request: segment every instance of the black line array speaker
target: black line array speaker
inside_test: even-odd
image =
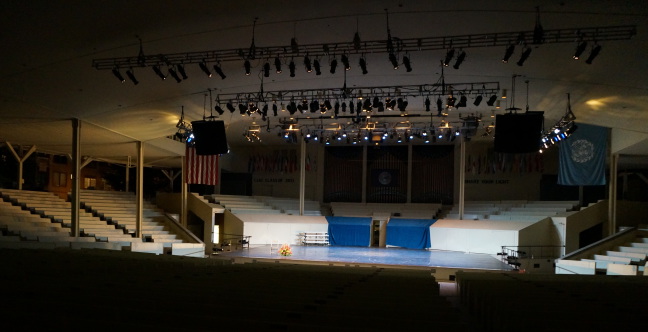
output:
[[[522,153],[537,152],[540,146],[544,119],[543,112],[528,112],[518,114],[512,113],[496,115],[496,122],[494,144],[494,150],[497,152],[510,153]]]
[[[219,120],[217,121],[207,121],[202,120],[198,121],[192,121],[192,125],[195,145],[197,155],[211,155],[224,154],[228,153],[228,147],[225,130],[224,122]]]

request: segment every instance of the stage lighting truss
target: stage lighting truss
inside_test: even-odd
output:
[[[263,64],[279,57],[290,58],[306,54],[313,58],[325,58],[330,56],[334,59],[336,54],[341,56],[346,69],[350,70],[348,55],[387,54],[394,69],[398,67],[397,57],[403,53],[403,62],[410,72],[409,54],[419,51],[434,51],[454,49],[464,49],[484,47],[506,47],[506,55],[502,61],[506,63],[514,50],[514,45],[534,45],[534,30],[521,31],[430,37],[401,38],[393,37],[388,33],[388,39],[363,41],[360,48],[355,41],[320,44],[308,44],[298,45],[293,37],[290,45],[258,47],[254,44],[254,32],[250,48],[246,50],[242,48],[161,54],[145,55],[140,44],[140,53],[135,56],[93,59],[92,66],[98,70],[112,70],[116,68],[151,67],[168,70],[178,65],[197,64],[207,75],[211,76],[206,64],[217,64],[220,70],[220,62],[260,60]],[[557,43],[573,43],[575,38],[581,42],[597,43],[615,40],[627,40],[636,34],[636,25],[584,27],[561,29],[543,30],[543,45]],[[602,47],[596,45],[587,63],[591,63]],[[331,73],[335,72],[333,60]],[[454,66],[459,67],[460,61]],[[218,74],[224,78],[222,72]]]
[[[180,118],[176,125],[177,131],[173,137],[174,139],[187,144],[189,146],[194,146],[194,140],[193,142],[194,137],[191,122],[184,120],[184,110],[182,109]]]
[[[570,95],[568,92],[567,99],[568,99],[566,112],[550,129],[543,133],[541,140],[540,148],[539,152],[541,153],[552,146],[560,143],[570,137],[577,128],[578,127],[575,122],[576,118],[571,108],[570,101]]]

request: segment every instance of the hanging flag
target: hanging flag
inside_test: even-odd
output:
[[[559,165],[558,184],[563,185],[579,186],[584,185],[605,185],[605,166],[608,135],[608,128],[583,124],[578,124],[578,129],[566,140],[559,145]]]
[[[195,147],[187,147],[186,152],[186,168],[187,172],[186,176],[186,180],[188,184],[218,185],[218,155],[196,155]]]

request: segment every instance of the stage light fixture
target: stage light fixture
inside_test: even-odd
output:
[[[218,105],[216,105],[215,108],[216,112],[220,115],[223,115],[224,114],[224,110]]]
[[[313,61],[313,65],[315,72],[316,75],[321,75],[321,67],[318,59],[316,59]]]
[[[466,107],[467,105],[467,97],[462,95],[460,98],[460,99],[456,106],[458,108],[462,107]]]
[[[364,75],[368,73],[366,65],[366,59],[365,61],[364,57],[361,57],[359,61],[359,65],[362,71],[363,76]]]
[[[166,78],[166,77],[161,71],[159,67],[160,66],[154,65],[152,68],[155,73],[163,80],[167,79]]]
[[[306,71],[310,73],[311,71],[312,73],[312,67],[310,58],[309,58],[308,55],[304,56],[304,60],[303,60],[305,67]]]
[[[226,108],[231,112],[229,113],[233,113],[235,112],[235,108],[231,102],[229,102],[226,104]]]
[[[330,73],[333,74],[335,73],[338,63],[336,59],[334,58],[330,63]]]
[[[176,65],[178,71],[183,80],[189,79],[184,68],[184,65],[180,64]]]
[[[350,66],[348,57],[344,54],[341,56],[341,60],[345,70],[349,71],[351,67]]]
[[[515,44],[510,44],[506,49],[504,57],[502,58],[502,62],[507,64],[510,58],[513,54],[515,49]]]
[[[443,103],[441,99],[442,98],[438,98],[436,102],[438,115],[441,115],[443,108]]]
[[[430,112],[432,110],[430,109],[431,103],[429,97],[426,97],[425,101],[424,102],[425,110],[426,112]]]
[[[226,76],[222,70],[222,69],[219,64],[215,64],[213,67],[216,72],[221,78],[221,79],[225,79],[226,77]]]
[[[202,71],[208,76],[206,77],[211,77],[212,75],[212,74],[209,70],[205,61],[203,59],[203,61],[199,63],[199,66]]]
[[[395,70],[399,68],[399,64],[396,55],[394,53],[390,53],[389,56],[389,61],[390,61],[392,65]]]
[[[492,95],[487,102],[488,107],[489,106],[493,106],[496,100],[497,100],[497,96],[496,95]]]
[[[483,99],[483,97],[484,96],[480,95],[476,97],[473,104],[476,106],[479,106]]]
[[[282,64],[280,59],[278,58],[280,57],[276,57],[274,61],[275,69],[276,69],[276,73],[279,74],[282,72]]]
[[[456,98],[452,95],[448,97],[446,101],[446,106],[449,107],[453,107],[455,106]]]
[[[522,54],[518,62],[517,63],[518,66],[523,66],[524,63],[528,58],[532,50],[531,48],[527,47]]]
[[[273,113],[273,116],[277,116],[278,114],[278,107],[276,103],[277,102],[273,103],[272,109]]]
[[[501,99],[502,97],[502,99],[506,99],[507,97],[507,89],[502,89]]]
[[[449,66],[449,65],[451,61],[454,56],[455,50],[453,47],[452,49],[448,50],[446,54],[445,58],[443,62],[443,66]]]
[[[134,85],[137,85],[139,82],[134,75],[133,71],[129,69],[126,72],[127,77],[132,81]]]
[[[587,47],[587,43],[586,41],[582,41],[577,47],[573,56],[573,59],[578,60]]]
[[[269,77],[270,75],[270,64],[267,62],[266,62],[263,67],[264,77]]]
[[[291,62],[289,64],[290,77],[295,77],[295,67],[296,67],[294,62],[291,58]]]
[[[170,75],[175,79],[177,83],[180,83],[182,80],[174,69],[170,67],[168,70]]]
[[[460,65],[462,64],[465,59],[466,55],[466,53],[465,51],[461,51],[461,52],[458,56],[454,65],[453,66],[454,69],[459,69]]]
[[[596,45],[592,50],[589,56],[585,62],[588,64],[592,64],[593,61],[600,52],[602,47],[600,45]]]
[[[249,76],[251,73],[251,65],[249,60],[245,60],[244,64],[245,74],[247,76]]]
[[[112,72],[117,79],[122,83],[126,82],[125,81],[124,77],[121,74],[118,69],[116,67],[112,69]]]
[[[412,71],[411,64],[409,57],[410,56],[405,55],[404,57],[403,55],[403,64],[405,67],[406,68],[406,72],[410,72]]]

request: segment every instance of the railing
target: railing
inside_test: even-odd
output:
[[[250,240],[251,236],[245,235],[234,234],[230,234],[224,233],[221,239],[220,248],[222,251],[226,246],[230,251],[233,247],[235,249],[239,247],[249,249]]]
[[[521,266],[520,259],[554,259],[560,257],[563,246],[547,245],[545,246],[502,246],[502,250],[496,255],[501,256],[501,260],[517,269]]]

